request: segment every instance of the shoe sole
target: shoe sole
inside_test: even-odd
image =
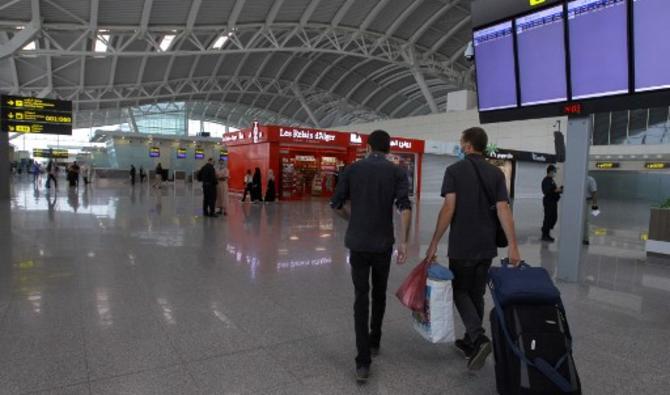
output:
[[[492,350],[492,346],[490,342],[484,345],[469,361],[468,365],[468,369],[473,370],[480,370],[484,366],[487,357],[491,354]]]
[[[468,357],[468,352],[465,351],[467,350],[462,349],[455,345],[454,344],[454,348],[461,353],[466,360],[467,360],[471,359]]]

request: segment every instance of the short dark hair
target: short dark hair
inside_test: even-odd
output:
[[[391,140],[390,136],[386,131],[380,130],[374,130],[370,135],[368,139],[368,143],[374,152],[375,151],[385,153],[390,152],[390,140]]]
[[[481,152],[483,153],[486,149],[488,142],[488,137],[486,133],[483,128],[479,127],[473,127],[463,131],[462,135],[462,139],[466,142],[470,143],[473,147],[476,152]]]
[[[550,164],[547,168],[547,174],[551,172],[556,172],[557,168],[552,164]]]

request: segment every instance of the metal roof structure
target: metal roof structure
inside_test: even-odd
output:
[[[157,102],[186,102],[191,118],[217,121],[238,127],[247,126],[254,118],[264,122],[320,127],[440,112],[445,110],[447,92],[471,86],[472,68],[462,57],[470,37],[470,0],[0,0],[0,92],[30,96],[57,98],[74,101],[76,127],[98,126],[127,118],[126,108]]]

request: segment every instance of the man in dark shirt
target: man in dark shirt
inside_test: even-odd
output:
[[[368,157],[345,168],[340,175],[335,193],[331,200],[331,206],[341,216],[349,221],[344,243],[350,251],[351,274],[355,290],[354,313],[357,351],[356,364],[356,372],[358,381],[364,381],[368,378],[372,355],[379,353],[382,324],[386,303],[386,292],[394,241],[393,210],[394,204],[401,213],[402,233],[398,248],[398,264],[403,264],[406,258],[411,218],[408,178],[405,171],[385,158],[390,150],[390,136],[384,131],[375,131],[368,137]],[[372,279],[372,315],[370,320],[369,307],[370,275]],[[345,201],[350,201],[350,208],[345,206]]]
[[[550,164],[547,168],[547,176],[543,179],[541,187],[544,197],[543,196],[544,217],[542,229],[542,236],[541,240],[547,242],[554,242],[555,240],[549,233],[553,229],[557,222],[558,216],[558,203],[563,189],[557,186],[554,180],[556,173],[556,167]]]
[[[204,216],[213,217],[219,216],[215,212],[215,206],[217,194],[216,188],[218,181],[216,175],[216,171],[213,165],[213,160],[211,157],[206,164],[201,169],[199,174],[203,189],[203,208]]]
[[[450,268],[454,274],[453,288],[454,302],[466,328],[465,338],[456,341],[456,345],[466,356],[468,369],[480,370],[492,349],[490,341],[486,336],[482,323],[484,315],[484,299],[488,271],[493,258],[497,256],[496,232],[497,228],[496,216],[500,222],[509,243],[509,260],[515,267],[521,260],[519,254],[504,175],[498,168],[488,163],[482,155],[489,141],[485,132],[482,128],[471,128],[463,132],[461,139],[461,148],[466,155],[465,159],[446,168],[442,190],[442,195],[445,199],[438,217],[436,228],[426,255],[426,260],[436,256],[439,243],[446,230],[451,226],[448,254]]]

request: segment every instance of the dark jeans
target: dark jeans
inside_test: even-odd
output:
[[[544,211],[544,217],[542,229],[542,236],[549,236],[550,232],[555,226],[557,222],[558,218],[558,203],[551,201],[543,201]]]
[[[54,187],[57,188],[57,180],[53,174],[48,174],[48,175],[46,183],[46,187],[49,188],[50,188],[50,184],[52,180],[53,181]]]
[[[484,309],[485,305],[484,300],[488,275],[488,271],[492,263],[492,259],[480,260],[464,260],[450,259],[449,264],[450,268],[454,275],[453,286],[453,290],[454,302],[464,324],[466,329],[467,338],[472,344],[476,341],[478,337],[486,333],[482,325],[484,314]]]
[[[213,216],[215,213],[215,206],[217,194],[216,185],[212,184],[203,184],[203,212],[205,216]]]
[[[355,322],[356,344],[358,353],[356,360],[357,366],[367,366],[371,364],[370,347],[379,347],[382,333],[382,325],[386,304],[386,294],[392,251],[377,253],[350,251],[350,257],[351,273],[355,291],[354,316]],[[372,314],[370,320],[370,276],[372,280]]]

